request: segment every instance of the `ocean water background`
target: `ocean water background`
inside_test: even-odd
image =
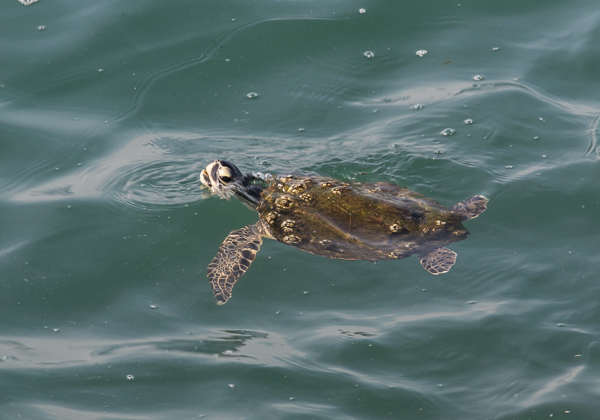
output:
[[[0,419],[242,419],[600,419],[600,11],[596,0],[474,1],[239,1],[40,1],[27,6],[6,0],[0,6]],[[215,157],[232,160],[245,172],[311,171],[338,179],[393,182],[424,194],[448,206],[479,193],[491,199],[486,213],[466,224],[472,236],[450,246],[459,255],[450,273],[432,277],[414,258],[376,263],[325,259],[267,240],[247,274],[238,283],[226,306],[215,305],[205,272],[225,235],[258,217],[239,203],[211,197],[199,184],[198,172]]]

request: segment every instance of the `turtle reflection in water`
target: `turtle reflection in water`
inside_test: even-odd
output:
[[[469,233],[461,222],[476,217],[486,209],[487,198],[478,195],[448,208],[407,189],[385,183],[372,184],[341,181],[323,177],[290,175],[263,179],[251,174],[243,175],[236,166],[224,160],[214,160],[200,175],[200,181],[214,193],[224,197],[234,196],[259,213],[259,220],[254,224],[232,232],[227,236],[206,272],[218,304],[225,304],[230,297],[234,284],[247,270],[259,250],[263,237],[274,239],[302,250],[325,257],[349,260],[368,260],[373,261],[406,258],[416,253],[425,269],[435,275],[449,271],[456,261],[456,253],[446,248],[448,244],[465,239]]]

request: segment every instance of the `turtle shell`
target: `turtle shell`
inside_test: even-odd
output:
[[[261,194],[261,200],[257,208],[265,230],[270,237],[284,243],[314,254],[332,258],[351,260],[380,260],[404,258],[414,254],[423,255],[453,242],[465,239],[470,232],[460,224],[464,218],[462,214],[445,208],[435,201],[404,188],[385,183],[371,184],[356,182],[346,182],[325,178],[287,176],[270,180]]]

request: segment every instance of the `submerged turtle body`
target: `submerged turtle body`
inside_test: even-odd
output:
[[[346,260],[377,260],[400,259],[416,254],[424,268],[433,274],[440,274],[448,271],[455,262],[456,254],[444,246],[465,239],[469,233],[461,222],[475,217],[485,210],[488,199],[478,195],[447,209],[435,201],[404,188],[384,183],[373,184],[340,181],[328,178],[304,176],[273,177],[265,181],[250,175],[244,175],[230,162],[218,160],[208,165],[201,175],[201,182],[215,193],[225,196],[234,195],[259,213],[259,222],[233,232],[226,238],[207,271],[217,302],[223,304],[228,300],[234,283],[249,267],[260,247],[264,236],[317,255]]]
[[[469,232],[461,225],[462,215],[458,212],[446,209],[433,200],[419,197],[416,193],[390,184],[375,184],[351,183],[321,178],[285,177],[269,183],[262,194],[263,199],[257,207],[260,217],[265,223],[271,238],[311,253],[332,258],[351,260],[382,260],[404,258],[414,254],[427,254],[452,242],[465,239]]]

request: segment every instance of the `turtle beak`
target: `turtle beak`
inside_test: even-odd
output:
[[[219,168],[222,161],[216,160],[206,166],[206,168],[201,172],[200,177],[200,182],[208,188],[214,193],[217,193],[220,189],[221,186],[219,181],[218,174]]]
[[[203,169],[200,175],[200,180],[204,186],[205,186],[210,189],[212,189],[212,183],[211,183],[209,175],[206,169]]]

